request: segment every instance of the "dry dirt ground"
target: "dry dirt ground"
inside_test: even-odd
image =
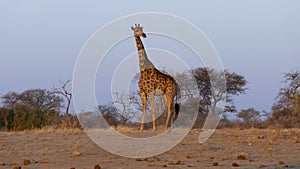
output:
[[[139,159],[131,159],[115,155],[105,151],[99,147],[87,136],[85,132],[77,130],[49,130],[18,132],[0,132],[0,169],[8,168],[12,169],[18,165],[23,169],[69,169],[73,167],[77,169],[93,169],[95,165],[99,165],[102,169],[119,168],[129,169],[144,168],[150,169],[163,168],[213,168],[217,169],[238,168],[300,168],[300,129],[265,130],[253,129],[246,130],[232,129],[224,129],[216,130],[212,136],[203,144],[197,143],[200,130],[192,130],[186,138],[178,145],[169,151],[154,157]],[[139,131],[131,131],[130,135],[140,135]],[[141,134],[146,135],[151,131],[146,131]],[[31,164],[24,165],[26,162]]]

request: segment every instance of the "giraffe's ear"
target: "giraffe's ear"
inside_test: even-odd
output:
[[[132,26],[131,25],[131,29],[134,30],[134,27]]]

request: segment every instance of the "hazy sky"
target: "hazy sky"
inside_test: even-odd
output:
[[[279,89],[283,86],[282,77],[284,72],[300,69],[300,1],[295,0],[285,1],[270,0],[266,1],[255,0],[249,1],[195,1],[191,3],[180,1],[158,1],[154,0],[145,2],[139,0],[117,1],[83,1],[67,0],[63,1],[53,0],[49,1],[29,0],[24,1],[18,0],[0,1],[0,95],[12,91],[21,92],[27,89],[36,88],[50,88],[54,85],[58,85],[58,79],[66,80],[71,79],[75,63],[80,50],[88,38],[98,29],[111,21],[130,14],[140,12],[161,12],[173,14],[188,20],[205,33],[212,42],[217,50],[225,68],[245,76],[249,83],[247,93],[234,99],[239,110],[252,107],[260,110],[270,110]],[[131,42],[130,48],[135,49]]]

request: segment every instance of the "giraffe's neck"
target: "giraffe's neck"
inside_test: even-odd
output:
[[[154,66],[152,62],[148,59],[147,55],[142,42],[139,36],[135,36],[136,44],[138,52],[139,57],[139,61],[140,71],[151,68],[154,68]]]

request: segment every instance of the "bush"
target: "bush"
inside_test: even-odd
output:
[[[40,111],[42,110],[32,108],[28,106],[19,104],[14,104],[10,109],[6,108],[1,108],[0,111],[1,116],[0,117],[0,129],[8,131],[21,131],[27,129],[41,128],[47,125],[52,125],[54,121],[56,121],[59,117],[59,112],[58,112],[54,110]]]

